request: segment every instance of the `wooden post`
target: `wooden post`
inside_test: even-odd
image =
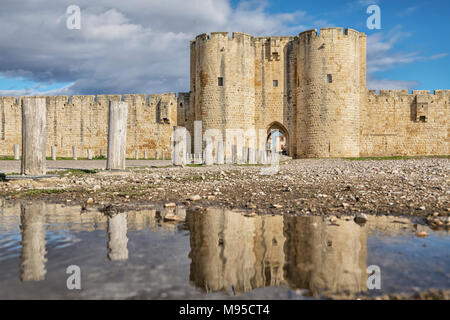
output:
[[[22,101],[22,150],[21,173],[23,175],[41,176],[46,174],[46,97],[24,97]]]
[[[139,150],[136,149],[135,152],[135,160],[139,160]]]
[[[53,161],[56,161],[56,146],[52,146],[51,149],[51,157]]]
[[[174,127],[173,140],[174,146],[173,144],[172,162],[174,166],[185,166],[186,164],[186,128],[182,127]]]
[[[251,164],[256,164],[257,162],[256,163],[256,158],[255,149],[251,148],[248,148],[248,163]]]
[[[148,156],[147,151],[146,149],[144,152],[144,160],[147,160]]]
[[[77,151],[76,146],[73,146],[72,148],[73,156],[73,160],[77,160]]]
[[[224,150],[224,144],[222,140],[220,140],[218,141],[217,152],[217,164],[219,165],[223,165],[225,163]]]
[[[205,165],[207,166],[211,166],[214,164],[213,155],[213,145],[212,140],[211,138],[207,138],[206,140],[205,138]]]
[[[14,160],[20,160],[20,149],[19,144],[14,144],[14,148],[13,146],[14,152]]]
[[[127,127],[128,107],[128,103],[120,101],[111,101],[109,105],[109,116],[108,139],[107,164],[107,170],[125,170],[126,156],[126,145]]]
[[[91,149],[88,149],[87,152],[87,158],[88,160],[92,160],[93,158],[93,153]]]
[[[155,159],[158,160],[159,160],[159,153],[160,152],[156,151]]]

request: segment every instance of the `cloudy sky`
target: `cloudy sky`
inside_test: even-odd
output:
[[[450,1],[446,0],[332,0],[296,1],[270,0],[90,0],[0,0],[0,95],[16,95],[49,94],[56,95],[184,92],[189,90],[189,43],[197,34],[215,31],[236,31],[250,33],[256,36],[285,35],[295,35],[307,29],[334,26],[349,27],[368,34],[368,88],[373,89],[450,89],[450,43],[448,35],[450,31]],[[369,15],[366,11],[369,4],[378,4],[381,9],[381,30],[368,30],[366,22]],[[68,13],[67,9],[72,4],[81,8],[81,26],[80,30],[67,28]]]

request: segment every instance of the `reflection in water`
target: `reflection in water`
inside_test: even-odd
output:
[[[45,265],[46,261],[46,238],[45,240],[46,233],[45,204],[40,202],[26,205],[21,204],[21,214],[20,218],[21,222],[22,244],[21,257],[21,281],[41,281],[45,279],[46,271]]]
[[[284,219],[286,241],[285,250],[287,258],[285,269],[285,276],[291,287],[298,289],[309,289],[312,294],[316,295],[320,292],[329,291],[335,293],[342,293],[346,292],[353,293],[365,291],[367,287],[366,282],[367,277],[366,270],[367,249],[366,245],[367,235],[366,228],[351,222],[340,222],[340,226],[333,226],[318,217],[297,218],[293,217],[288,217]]]
[[[362,227],[351,221],[338,220],[339,226],[331,224],[320,217],[246,216],[240,213],[219,209],[191,212],[182,207],[121,213],[111,217],[95,210],[80,213],[80,208],[38,202],[23,204],[0,204],[0,287],[10,290],[0,290],[0,297],[7,297],[23,290],[30,297],[41,297],[39,290],[46,292],[48,284],[58,280],[54,275],[61,271],[61,261],[84,259],[86,270],[103,284],[120,281],[129,285],[131,293],[137,288],[166,291],[168,287],[184,286],[189,298],[192,291],[185,279],[189,277],[192,284],[207,292],[231,291],[235,296],[264,287],[280,287],[265,291],[271,298],[274,291],[292,289],[307,289],[310,294],[317,296],[322,294],[357,293],[366,291],[366,263],[376,264],[383,268],[383,282],[390,292],[415,286],[422,288],[444,287],[448,277],[448,232],[441,238],[418,239],[415,235],[417,227],[409,218],[391,217],[369,217],[369,221]],[[117,280],[117,270],[110,261],[129,259],[128,240],[134,242],[135,257],[119,270],[125,277]],[[17,287],[11,279],[17,281],[16,274],[19,263],[21,281],[47,281],[30,294],[28,286]],[[72,248],[65,243],[75,244],[80,241],[96,241],[88,246],[79,245]],[[95,298],[97,290],[108,290],[106,285],[85,293]],[[60,250],[47,262],[47,250]],[[105,231],[108,235],[108,256],[104,257],[105,245]],[[67,231],[67,238],[61,239],[61,231]],[[150,266],[154,272],[147,278]],[[66,246],[57,246],[62,240]],[[190,249],[189,260],[185,252]],[[417,263],[417,257],[422,258],[421,263]],[[20,223],[21,243],[18,229]],[[189,229],[189,238],[184,236]],[[153,245],[148,247],[149,239]],[[67,292],[60,292],[61,297]]]
[[[309,289],[312,294],[316,295],[320,292],[331,291],[336,292],[360,292],[365,290],[366,280],[366,229],[352,222],[344,223],[339,227],[331,226],[318,217],[303,218],[295,217],[267,216],[248,217],[224,210],[210,208],[206,213],[189,215],[187,219],[190,231],[191,243],[190,259],[192,258],[190,279],[195,285],[207,291],[225,291],[231,287],[234,293],[238,294],[267,286],[287,285],[296,289]]]
[[[127,246],[128,242],[127,233],[127,213],[119,213],[115,215],[108,217],[108,235],[109,239],[108,244],[109,253],[108,254],[108,258],[112,261],[128,260],[128,251]]]

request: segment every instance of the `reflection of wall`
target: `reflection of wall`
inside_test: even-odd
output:
[[[109,236],[108,246],[109,252],[108,257],[111,261],[126,260],[128,259],[128,252],[127,245],[128,241],[127,234],[127,213],[120,213],[108,218],[108,238]]]
[[[21,233],[22,231],[21,278],[22,281],[41,281],[45,279],[46,271],[45,266],[46,260],[45,256],[46,252],[46,239],[45,241],[46,229],[44,203],[31,203],[33,204],[21,205]]]
[[[334,292],[360,292],[366,289],[366,230],[353,222],[343,223],[339,227],[329,226],[318,217],[310,218],[271,216],[246,217],[240,214],[222,210],[209,209],[204,213],[189,213],[187,219],[191,236],[191,271],[190,280],[197,286],[207,291],[222,291],[232,287],[235,295],[266,286],[276,286],[286,284],[293,288],[308,289],[314,294],[330,290]]]
[[[367,249],[366,244],[367,230],[352,222],[348,223],[340,222],[340,226],[329,226],[319,217],[311,217],[299,219],[285,217],[285,228],[286,242],[285,249],[287,260],[285,267],[285,276],[291,287],[296,288],[309,289],[314,295],[324,291],[330,291],[336,293],[366,291],[366,265]]]
[[[190,258],[192,259],[190,280],[197,286],[207,291],[222,291],[231,287],[235,293],[245,292],[268,285],[278,285],[282,280],[282,266],[284,258],[283,250],[282,217],[263,217],[248,218],[240,214],[228,212],[218,209],[208,209],[206,213],[188,215],[187,219],[191,236],[191,247]],[[270,229],[264,230],[265,224],[271,224]]]

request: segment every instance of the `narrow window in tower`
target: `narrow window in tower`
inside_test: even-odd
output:
[[[331,74],[328,74],[327,77],[327,81],[328,83],[332,83],[333,82],[333,78]]]
[[[223,77],[219,77],[218,80],[218,86],[223,86]]]
[[[273,87],[278,87],[278,80],[273,80]]]

